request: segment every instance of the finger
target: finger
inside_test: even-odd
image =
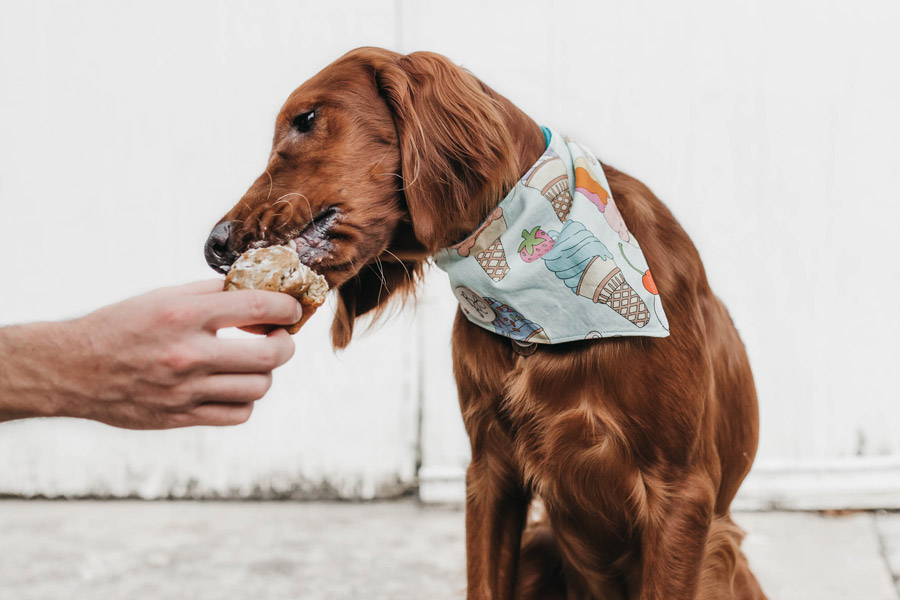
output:
[[[286,294],[275,292],[256,290],[242,290],[216,294],[207,294],[196,297],[193,301],[198,304],[198,309],[207,315],[206,328],[217,330],[223,327],[265,324],[286,325],[294,323],[302,318],[302,308],[297,300]]]
[[[169,290],[188,295],[196,295],[205,294],[222,291],[224,284],[224,280],[220,278],[213,278],[170,287]]]
[[[215,346],[207,363],[213,373],[267,373],[284,364],[294,355],[294,342],[284,330],[279,328],[273,331],[266,336],[253,339],[215,339]]]
[[[243,404],[217,403],[213,402],[199,405],[191,411],[182,415],[179,420],[179,427],[183,423],[193,425],[222,426],[231,426],[244,423],[250,418],[254,405],[253,401]]]
[[[244,403],[251,402],[261,399],[271,387],[273,374],[269,373],[217,374],[204,377],[187,384],[186,391],[192,402],[197,405],[210,402],[221,403]]]

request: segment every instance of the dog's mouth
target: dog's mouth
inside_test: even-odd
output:
[[[285,245],[297,252],[299,258],[302,263],[310,267],[320,264],[324,260],[332,256],[335,246],[328,235],[330,231],[341,218],[342,213],[339,208],[332,206],[324,209],[314,216],[310,222],[301,230],[290,233],[285,241],[260,241],[250,244],[250,247],[262,247],[274,245]]]
[[[330,230],[334,227],[341,217],[341,210],[333,206],[325,209],[317,214],[307,226],[295,237],[290,240],[292,247],[295,247],[301,262],[309,266],[317,265],[330,256],[335,248],[333,241],[328,236]]]

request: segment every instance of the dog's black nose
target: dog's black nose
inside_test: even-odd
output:
[[[232,264],[239,255],[230,245],[230,236],[232,229],[232,224],[229,220],[220,223],[213,228],[205,244],[204,253],[206,260],[210,267],[219,272],[226,273]]]

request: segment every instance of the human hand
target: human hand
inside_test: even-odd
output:
[[[38,414],[89,418],[115,426],[136,429],[159,429],[199,425],[234,425],[248,420],[255,401],[263,397],[272,383],[272,371],[293,356],[293,340],[282,328],[255,339],[219,339],[215,333],[221,327],[295,323],[301,317],[301,305],[287,294],[253,290],[222,292],[222,280],[209,280],[154,291],[110,305],[74,321],[19,326],[18,335],[29,334],[29,351],[16,359],[28,368],[18,370],[18,376],[31,371],[31,394],[38,393],[46,408]],[[17,373],[13,364],[12,378],[6,373],[8,382],[16,379]]]

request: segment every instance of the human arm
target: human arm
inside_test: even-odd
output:
[[[156,290],[100,309],[88,315],[71,321],[35,323],[0,328],[0,421],[39,416],[64,416],[86,418],[130,429],[160,429],[198,425],[234,425],[248,420],[254,403],[271,387],[272,371],[293,356],[293,340],[282,328],[253,339],[223,339],[216,336],[217,328],[261,324],[291,324],[300,319],[301,304],[286,294],[251,290],[223,293],[221,280],[210,280]]]

